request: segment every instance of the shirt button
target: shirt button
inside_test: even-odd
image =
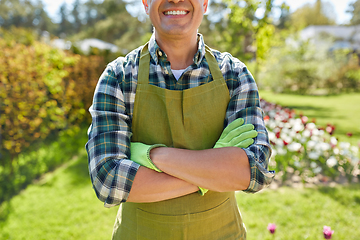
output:
[[[168,74],[168,70],[166,69],[164,70],[165,74]]]
[[[158,54],[161,58],[162,55],[162,52],[160,51],[159,50]]]

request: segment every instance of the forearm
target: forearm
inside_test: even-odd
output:
[[[200,150],[199,151],[171,148],[156,148],[151,151],[151,158],[156,166],[168,174],[197,186],[200,186],[207,189],[220,192],[244,190],[249,186],[250,180],[250,168],[247,156],[243,149],[235,147],[229,147],[227,148],[223,148]]]
[[[165,173],[159,173],[153,170],[149,169],[145,167],[140,167],[137,172],[135,176],[129,196],[126,202],[156,202],[160,201],[174,198],[182,196],[198,191],[199,189],[194,185],[185,181],[169,175]]]

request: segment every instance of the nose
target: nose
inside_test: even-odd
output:
[[[176,3],[185,1],[183,0],[168,0],[168,2],[172,2],[176,4]]]

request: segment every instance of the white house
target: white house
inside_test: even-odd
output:
[[[71,42],[63,39],[55,39],[50,42],[51,46],[52,46],[59,49],[65,50],[69,50],[71,48],[72,44]]]
[[[78,47],[79,47],[82,52],[86,54],[88,54],[89,53],[91,48],[96,48],[102,50],[108,50],[112,52],[118,52],[119,48],[115,45],[101,40],[99,39],[91,38],[89,39],[84,39],[73,44]],[[71,48],[72,44],[71,42],[63,39],[53,39],[50,44],[54,47],[64,50],[68,50]]]
[[[76,44],[75,45],[79,47],[83,53],[84,52],[85,54],[89,53],[91,48],[97,48],[101,50],[109,50],[112,52],[118,52],[119,50],[119,48],[115,45],[101,40],[99,39],[92,38],[88,39],[85,39],[81,41],[76,42]]]
[[[360,50],[360,25],[354,26],[328,26],[310,26],[304,29],[300,33],[300,38],[303,40],[308,40],[316,44],[321,44],[325,41],[328,41],[331,37],[334,42],[330,49],[337,49],[344,48],[356,50]]]

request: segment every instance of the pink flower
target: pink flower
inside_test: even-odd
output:
[[[330,124],[327,124],[326,130],[331,136],[335,130],[335,126]]]
[[[274,234],[276,229],[276,225],[272,223],[269,223],[267,227],[267,229],[271,232],[269,233]]]
[[[303,124],[307,123],[308,121],[308,117],[305,116],[301,116],[301,120]]]
[[[332,228],[328,226],[324,226],[323,230],[324,238],[326,239],[330,239],[332,238],[332,234],[335,232],[330,229]]]

